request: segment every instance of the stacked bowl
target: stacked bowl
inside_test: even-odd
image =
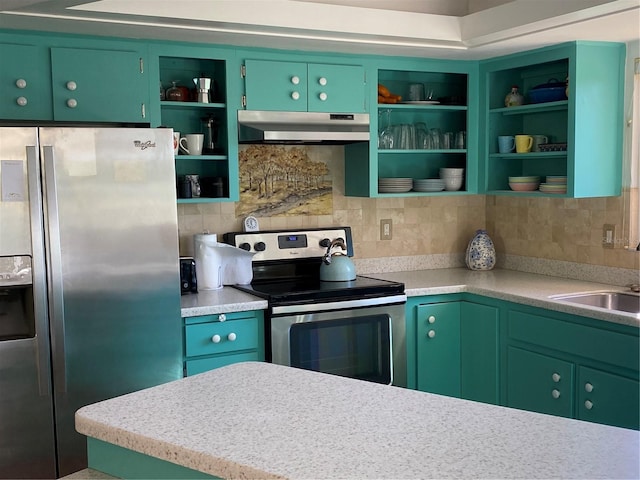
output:
[[[461,189],[463,185],[464,181],[464,168],[439,168],[439,174],[440,178],[444,183],[444,189],[447,191],[456,191]]]
[[[567,176],[546,176],[546,183],[541,183],[539,188],[541,192],[548,193],[565,194],[567,191]]]
[[[509,187],[514,191],[533,191],[537,190],[540,184],[540,176],[508,176],[509,182]]]

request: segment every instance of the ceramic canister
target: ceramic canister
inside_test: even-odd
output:
[[[465,260],[467,267],[472,270],[490,270],[495,266],[496,260],[496,254],[494,245],[486,230],[477,230],[475,235],[469,243],[466,251]]]

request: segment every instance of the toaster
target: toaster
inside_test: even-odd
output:
[[[197,293],[197,285],[196,270],[195,261],[193,257],[180,257],[180,272],[181,290],[181,294],[193,293]]]

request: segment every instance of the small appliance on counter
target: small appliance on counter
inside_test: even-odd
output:
[[[195,261],[193,257],[180,257],[180,270],[181,290],[181,294],[194,293],[198,292],[197,286],[196,267]]]
[[[217,234],[199,234],[194,236],[195,266],[201,290],[216,290],[221,288],[225,285],[248,284],[252,282],[253,274],[251,261],[254,254],[242,249],[223,243],[217,243]]]

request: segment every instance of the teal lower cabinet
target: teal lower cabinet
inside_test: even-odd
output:
[[[184,318],[184,376],[190,376],[234,363],[249,361],[264,361],[264,319],[262,311],[245,311]]]
[[[417,322],[417,389],[423,391],[456,397],[460,397],[460,302],[455,302],[422,305],[416,306]]]
[[[639,362],[640,354],[638,328],[514,304],[505,304],[506,319],[501,340],[501,347],[505,357],[502,373],[504,378],[501,403],[507,406],[627,428],[640,429],[640,399]]]
[[[407,347],[410,365],[412,361],[411,353],[415,351],[415,381],[413,385],[409,374],[409,386],[422,391],[496,404],[499,399],[499,368],[498,343],[499,313],[496,307],[465,300],[461,295],[410,298],[407,305],[407,333],[415,332],[415,349],[408,336]]]
[[[573,405],[575,368],[572,363],[548,356],[513,347],[508,347],[507,352],[507,406],[526,410],[566,417],[574,417]]]

